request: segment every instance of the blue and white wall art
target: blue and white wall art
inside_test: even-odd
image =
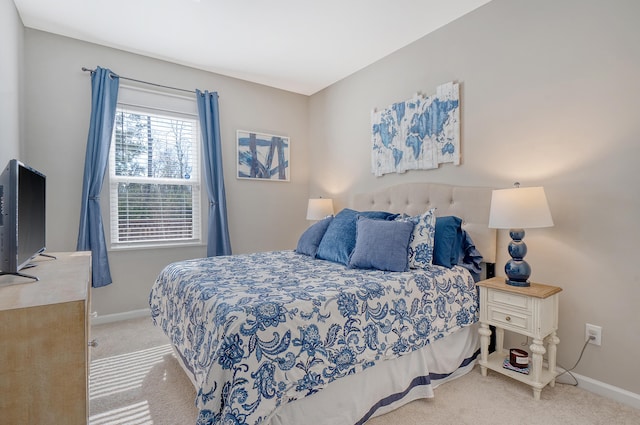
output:
[[[290,162],[289,157],[290,141],[288,137],[253,132],[237,130],[237,179],[254,179],[274,181],[289,181]]]
[[[450,82],[437,87],[436,94],[427,97],[417,94],[410,100],[393,104],[382,111],[372,111],[372,173],[378,176],[393,172],[402,173],[411,169],[435,169],[442,163],[453,163],[458,166],[460,162],[460,148],[459,87],[457,83]]]

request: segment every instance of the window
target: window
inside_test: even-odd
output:
[[[164,110],[159,110],[119,103],[117,109],[109,159],[111,247],[120,247],[170,245],[201,242],[200,210],[199,131],[197,116]]]

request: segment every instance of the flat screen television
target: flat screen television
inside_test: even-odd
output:
[[[19,273],[20,270],[33,266],[31,260],[45,251],[46,247],[45,234],[46,236],[45,221],[46,179],[45,175],[26,165],[14,159],[9,162],[0,175],[0,275],[13,274],[38,280],[36,277]]]

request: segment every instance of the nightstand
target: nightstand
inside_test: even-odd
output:
[[[480,290],[480,314],[481,358],[479,362],[482,375],[486,376],[488,368],[532,386],[534,399],[539,400],[542,388],[548,384],[553,387],[555,383],[556,371],[556,347],[559,342],[556,332],[558,327],[558,302],[561,288],[532,282],[530,287],[519,287],[507,285],[504,277],[495,277],[477,283]],[[503,348],[504,330],[511,331],[534,339],[530,347],[532,361],[529,367],[529,375],[507,369],[503,367],[504,360],[509,357],[509,351]],[[489,356],[490,324],[496,327],[496,351]],[[543,356],[546,352],[548,367],[543,368]]]

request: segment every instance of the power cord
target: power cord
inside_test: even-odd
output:
[[[556,376],[556,379],[566,373],[568,373],[573,379],[576,383],[564,383],[558,382],[559,384],[575,386],[578,386],[578,381],[575,376],[570,372],[575,369],[581,360],[587,345],[590,341],[595,340],[595,337],[591,335],[585,342],[583,346],[579,356],[576,362],[570,369],[566,369],[557,362],[557,366],[560,366],[564,371]],[[528,344],[528,337],[526,342],[521,344],[524,346]]]
[[[595,340],[595,336],[589,336],[589,337],[585,342],[582,349],[580,354],[579,357],[574,365],[569,369],[561,373],[556,376],[556,379],[562,375],[566,373],[567,373],[572,377],[575,382],[574,384],[568,383],[559,383],[562,384],[567,385],[578,386],[578,381],[575,377],[575,376],[570,372],[576,368],[579,363],[588,344],[591,340]],[[562,366],[558,364],[558,365],[562,367]]]

